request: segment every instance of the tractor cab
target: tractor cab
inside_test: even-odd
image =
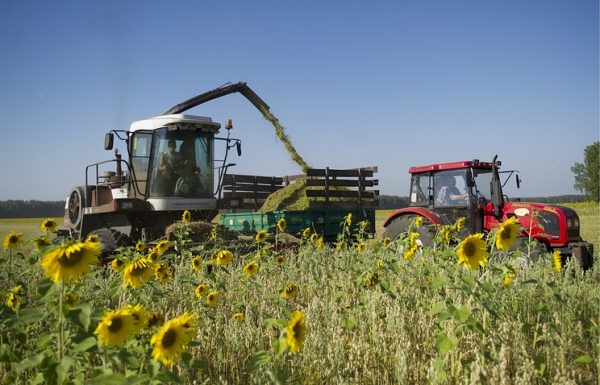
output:
[[[220,127],[219,123],[212,122],[211,118],[177,114],[175,115],[165,115],[133,123],[128,134],[127,143],[133,183],[132,190],[133,196],[146,200],[156,210],[176,209],[184,201],[194,200],[194,207],[198,209],[216,208],[216,201],[214,197],[214,141]]]
[[[500,162],[481,162],[474,160],[415,167],[409,169],[411,176],[410,206],[427,208],[427,211],[437,214],[437,220],[431,222],[440,222],[444,224],[451,224],[461,217],[465,217],[465,235],[468,231],[472,233],[481,231],[483,225],[482,208],[490,202],[493,212],[493,207],[502,207],[503,199],[497,168]]]

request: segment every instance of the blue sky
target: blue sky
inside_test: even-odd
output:
[[[2,119],[3,149],[0,153],[0,199],[62,200],[73,186],[85,184],[85,165],[113,157],[103,149],[103,134],[112,129],[127,129],[132,121],[159,115],[175,103],[228,82],[246,81],[271,107],[305,160],[314,167],[349,168],[378,165],[381,194],[408,195],[409,166],[477,158],[488,161],[497,153],[505,169],[519,169],[523,182],[520,191],[508,190],[509,195],[532,196],[574,193],[571,166],[583,160],[583,148],[599,139],[599,51],[598,0],[565,1],[302,1],[64,1],[25,1],[5,2],[0,17],[0,44],[3,54],[0,63],[0,109]],[[235,94],[197,107],[189,113],[208,116],[222,123],[228,118],[234,119],[234,136],[243,139],[243,153],[232,173],[265,175],[292,175],[300,172],[275,137],[272,127],[241,95]]]

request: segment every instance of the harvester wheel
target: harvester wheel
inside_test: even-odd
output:
[[[394,240],[401,234],[407,231],[417,216],[415,215],[403,215],[392,220],[385,228],[383,235],[384,238],[389,238]],[[419,233],[419,239],[421,242],[423,247],[433,247],[433,239],[435,235],[435,231],[430,223],[426,220],[424,220],[420,227],[416,228],[415,231]]]
[[[131,239],[125,234],[119,231],[113,229],[105,228],[100,228],[90,232],[90,236],[92,234],[98,236],[100,243],[101,247],[101,251],[100,260],[102,264],[109,262],[113,257],[114,251],[119,247],[131,245],[132,243]]]

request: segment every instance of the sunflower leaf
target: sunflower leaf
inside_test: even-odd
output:
[[[97,341],[95,337],[89,337],[78,343],[73,345],[72,351],[75,352],[84,352],[89,350],[97,345]]]
[[[71,320],[77,325],[81,327],[84,331],[88,330],[90,324],[91,312],[92,311],[90,303],[82,303],[72,308],[69,314]]]
[[[455,347],[458,345],[458,341],[456,337],[452,336],[448,336],[443,333],[441,333],[437,335],[436,340],[436,346],[440,354],[444,355],[450,351]]]
[[[25,308],[20,311],[19,314],[18,318],[20,322],[24,324],[28,324],[33,323],[42,319],[46,316],[40,309],[34,308]]]

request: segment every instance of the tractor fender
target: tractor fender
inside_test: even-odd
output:
[[[407,207],[405,208],[399,209],[391,213],[384,222],[383,227],[387,227],[393,220],[401,216],[406,215],[418,215],[423,217],[428,220],[432,224],[443,224],[442,220],[440,219],[438,215],[426,208],[422,207]]]

